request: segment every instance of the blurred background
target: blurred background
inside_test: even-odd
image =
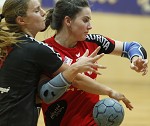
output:
[[[91,21],[93,29],[89,33],[98,33],[113,39],[123,41],[136,41],[141,43],[147,51],[148,55],[148,59],[150,60],[150,0],[89,0],[91,6],[92,12],[92,19]],[[125,111],[125,117],[123,122],[120,126],[150,126],[150,81],[150,65],[149,67],[149,71],[145,77],[140,74],[135,72],[130,69],[130,62],[128,59],[110,55],[105,55],[98,63],[108,67],[106,70],[101,70],[102,75],[97,78],[97,82],[98,81],[111,87],[124,94],[128,98],[129,98],[134,107],[133,111],[130,111],[124,107]],[[50,29],[43,33],[39,33],[36,38],[41,41],[51,36],[55,33]],[[54,6],[56,1],[57,0],[41,0],[42,7],[46,10]],[[41,113],[38,124],[38,126],[44,126],[43,120],[42,113]],[[0,0],[0,8],[1,6],[5,0]],[[105,98],[105,96],[101,96],[101,98]]]

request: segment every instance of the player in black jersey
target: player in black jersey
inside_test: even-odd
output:
[[[0,24],[0,126],[37,126],[37,121],[38,113],[36,105],[36,98],[38,82],[42,73],[47,73],[49,76],[53,74],[58,74],[55,78],[47,83],[46,82],[47,89],[42,85],[39,90],[40,90],[40,98],[48,102],[57,99],[58,95],[60,97],[65,91],[66,89],[74,79],[78,73],[86,71],[93,71],[97,73],[99,72],[93,67],[99,68],[99,65],[95,63],[102,55],[96,55],[94,51],[94,56],[86,57],[88,54],[88,52],[76,63],[66,69],[68,66],[64,64],[60,59],[59,55],[50,47],[46,45],[41,42],[36,41],[34,38],[37,33],[38,32],[45,28],[44,15],[45,17],[45,11],[42,9],[38,0],[6,0],[3,7],[2,13],[0,16],[1,21],[4,18],[6,22],[7,29],[4,28],[5,24]],[[55,91],[54,86],[57,89],[60,85],[63,89],[58,89],[58,91]],[[58,73],[64,70],[65,68],[66,70],[60,74]],[[46,94],[44,93],[53,93],[51,94]]]

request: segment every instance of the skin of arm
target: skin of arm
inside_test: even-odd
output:
[[[63,64],[53,75],[55,76],[61,72],[62,72],[63,75],[67,80],[74,79],[74,81],[72,83],[73,86],[81,90],[85,91],[89,93],[100,95],[106,95],[119,101],[120,100],[122,100],[126,106],[130,110],[132,110],[133,107],[128,99],[122,94],[114,90],[109,87],[98,82],[87,76],[82,74],[78,74],[75,76],[69,76],[72,75],[67,73],[69,73],[68,70],[72,70],[70,69],[67,70],[68,66],[67,64],[63,63]],[[122,52],[120,48],[124,45],[119,43],[117,48],[116,49],[113,53],[114,54],[118,54],[119,56],[119,52],[121,56],[121,52]],[[95,56],[97,51],[95,53],[91,55],[91,57]]]
[[[100,95],[106,95],[119,101],[122,100],[126,106],[128,108],[130,109],[128,110],[132,110],[133,107],[128,99],[122,94],[114,90],[109,87],[107,87],[107,86],[100,83],[87,76],[83,74],[77,74],[72,83],[73,86],[84,91],[86,91],[86,92],[95,94]],[[64,63],[61,68],[58,69],[57,72],[54,73],[55,75],[63,71],[64,71],[63,74],[66,77],[70,77],[70,74],[67,74],[66,70],[68,67],[68,65]]]
[[[115,41],[115,49],[110,53],[113,55],[121,56],[123,48],[123,42],[117,41]]]

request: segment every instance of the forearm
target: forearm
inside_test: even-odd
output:
[[[69,70],[66,66],[67,69],[66,70],[62,72],[62,74],[68,82],[72,82],[76,76],[79,72],[79,70],[76,66],[75,68],[75,64],[71,64],[73,65],[69,66]]]
[[[113,89],[112,90],[109,86],[108,88],[107,86],[100,83],[89,77],[82,74],[78,74],[74,80],[73,85],[74,86],[77,88],[89,93],[100,95],[107,95],[109,96]]]
[[[63,63],[63,64],[53,75],[53,77],[57,76],[59,73],[63,73],[62,74],[68,83],[71,83],[79,72],[79,68],[75,67],[76,64],[72,64],[71,66],[66,65],[68,64]]]
[[[44,76],[45,78],[42,83],[42,81],[41,81],[38,86],[38,94],[41,99],[46,103],[50,103],[56,100],[64,94],[69,86],[70,86],[70,82],[69,84],[63,76],[61,72],[60,74],[59,74],[52,79],[50,81],[48,77]]]

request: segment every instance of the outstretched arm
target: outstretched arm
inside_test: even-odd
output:
[[[95,43],[102,48],[101,49],[99,52],[100,53],[111,54],[120,56],[128,58],[131,62],[131,63],[130,67],[137,72],[141,72],[143,74],[141,75],[146,75],[148,71],[148,64],[147,53],[143,46],[140,43],[136,42],[126,42],[116,41],[107,37],[101,36],[103,35],[95,34],[88,34],[86,38],[86,41],[90,42],[94,42]]]
[[[130,102],[123,94],[118,92],[111,88],[96,81],[87,76],[82,74],[78,74],[74,79],[74,81],[72,83],[73,86],[77,88],[87,92],[90,93],[100,95],[106,95],[119,101],[120,100],[122,100],[126,106],[130,110],[132,110],[133,107]],[[43,79],[47,81],[46,82],[42,81],[44,82],[40,83],[38,92],[40,97],[44,102],[49,103],[53,101],[58,99],[64,92],[65,94],[66,89],[72,84],[70,83],[69,83],[65,77],[59,74],[54,78],[51,80],[47,79]],[[65,71],[63,70],[67,69],[68,66],[65,64],[63,64],[59,71],[60,72],[64,71],[63,74]],[[70,74],[69,75],[70,77]]]
[[[75,79],[73,83],[73,87],[74,86],[79,89],[80,89],[89,93],[100,95],[106,95],[119,101],[121,101],[119,100],[123,101],[126,106],[129,110],[132,110],[133,107],[128,99],[121,93],[120,93],[109,87],[94,80],[89,77],[82,74],[78,74],[78,75]]]
[[[38,94],[43,101],[47,103],[50,103],[56,100],[63,95],[71,84],[75,87],[89,93],[100,95],[106,95],[119,101],[123,101],[126,106],[130,111],[131,109],[132,111],[133,107],[130,102],[123,94],[118,92],[111,88],[96,81],[87,76],[82,74],[78,74],[74,79],[73,83],[69,83],[65,77],[61,73],[57,75],[57,76],[50,80],[51,79],[44,75],[43,76],[38,88]],[[64,64],[61,69],[61,71],[62,71],[66,69],[67,65]]]

